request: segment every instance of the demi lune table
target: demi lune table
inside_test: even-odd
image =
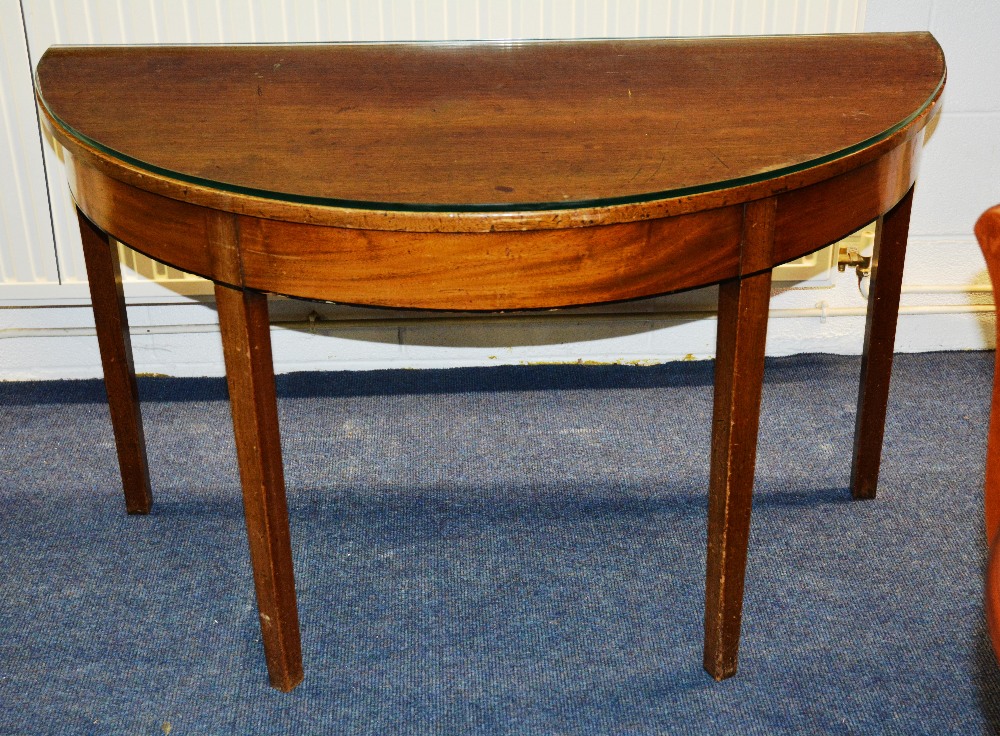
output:
[[[718,680],[736,672],[772,267],[829,245],[875,219],[878,224],[864,346],[851,482],[854,498],[875,496],[912,190],[926,127],[937,113],[946,73],[942,50],[928,33],[826,36],[526,42],[49,48],[37,66],[36,88],[45,127],[63,149],[69,183],[77,208],[127,508],[131,514],[150,511],[151,493],[119,266],[109,235],[152,258],[214,281],[264,648],[272,686],[290,691],[303,675],[268,321],[267,293],[360,305],[470,311],[528,310],[620,301],[719,284],[719,311],[709,489],[704,666]]]

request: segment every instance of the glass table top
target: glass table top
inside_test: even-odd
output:
[[[810,36],[442,43],[107,47],[52,47],[37,64],[36,88],[40,102],[64,134],[113,159],[163,177],[240,194],[290,202],[377,210],[427,212],[507,212],[569,209],[656,201],[778,178],[864,150],[910,124],[939,98],[945,79],[944,57],[936,41],[927,33]]]

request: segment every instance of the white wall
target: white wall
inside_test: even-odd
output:
[[[944,116],[926,151],[915,207],[897,350],[974,349],[992,345],[992,299],[970,229],[977,213],[1000,198],[997,156],[1000,59],[988,35],[997,26],[999,2],[872,0],[713,0],[674,2],[647,0],[548,0],[532,3],[515,0],[430,0],[366,2],[199,0],[121,4],[115,0],[0,0],[0,31],[6,65],[0,68],[1,162],[24,174],[13,184],[0,184],[0,307],[0,364],[0,378],[98,376],[100,372],[75,228],[59,159],[46,147],[51,223],[28,72],[47,46],[53,43],[507,37],[550,37],[932,29],[943,43],[951,70]],[[711,356],[714,350],[713,290],[704,290],[673,298],[638,303],[597,316],[576,312],[518,322],[463,318],[452,323],[284,300],[273,303],[275,359],[277,370],[493,364],[539,361],[655,361]],[[203,297],[183,298],[178,293],[206,293],[203,286],[139,260],[136,267],[166,283],[168,289],[133,276],[128,289],[136,364],[139,371],[187,375],[221,374],[222,362],[213,309]],[[826,275],[820,262],[814,283],[778,284],[772,302],[768,354],[820,351],[855,353],[860,351],[864,306],[852,273]]]
[[[903,290],[909,285],[912,293],[903,295],[904,304],[918,303],[914,290],[924,285],[946,292],[936,299],[960,304],[962,295],[969,304],[993,297],[976,290],[986,290],[989,282],[985,266],[971,230],[975,221],[985,209],[1000,202],[1000,43],[996,42],[1000,23],[1000,3],[995,0],[868,0],[865,31],[931,30],[943,47],[948,65],[948,80],[941,119],[925,150],[914,202]],[[983,341],[967,347],[993,347],[994,325],[992,313],[980,314]],[[959,320],[946,322],[946,329],[960,325]]]

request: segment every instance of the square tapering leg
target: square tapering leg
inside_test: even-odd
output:
[[[215,290],[221,329],[251,558],[253,569],[262,636],[271,685],[279,690],[290,691],[303,680],[303,671],[286,496],[284,482],[266,295],[258,292],[238,290],[217,284]]]
[[[718,681],[736,673],[755,464],[771,277],[770,270],[756,275],[730,280],[720,284],[709,495],[705,622],[704,667]]]
[[[871,276],[862,361],[852,462],[851,491],[855,499],[875,498],[880,467],[902,278],[913,193],[912,187],[899,203],[877,221],[875,245],[871,263]]]
[[[77,209],[78,217],[109,406],[122,479],[127,512],[131,514],[149,514],[152,502],[143,428],[117,249],[108,236]]]

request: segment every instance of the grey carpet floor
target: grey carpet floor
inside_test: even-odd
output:
[[[653,367],[545,366],[514,368],[295,374],[279,377],[280,408],[306,671],[304,684],[287,696],[266,687],[224,383],[211,379],[141,379],[155,506],[149,518],[125,516],[101,382],[0,383],[0,734],[550,734],[995,733],[1000,722],[1000,673],[988,647],[982,615],[982,477],[992,353],[897,355],[879,495],[875,501],[851,502],[847,491],[859,358],[808,355],[767,361],[739,674],[716,684],[700,668],[712,363],[684,363]]]

